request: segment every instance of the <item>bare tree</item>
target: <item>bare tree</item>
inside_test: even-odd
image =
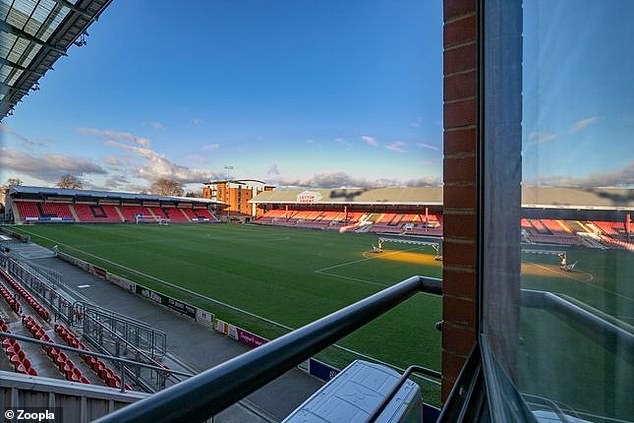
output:
[[[186,192],[185,197],[198,198],[202,198],[202,192],[199,190],[195,192],[194,191],[190,191]]]
[[[4,205],[5,203],[5,199],[9,189],[12,186],[23,185],[23,181],[21,179],[17,178],[9,178],[6,184],[0,185],[0,205]]]
[[[78,177],[71,174],[67,174],[62,176],[56,184],[57,188],[68,189],[81,189],[83,186],[83,181]]]
[[[16,186],[23,185],[23,181],[20,179],[16,177],[17,178],[9,178],[7,181],[6,186],[8,187],[14,185]]]
[[[153,194],[169,196],[183,196],[184,192],[183,184],[171,179],[167,178],[159,178],[152,184],[150,189]]]

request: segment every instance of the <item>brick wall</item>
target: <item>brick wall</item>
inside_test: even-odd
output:
[[[476,0],[444,0],[444,167],[444,228],[443,263],[442,399],[446,399],[468,354],[474,345],[477,331],[476,244],[476,127],[477,118],[476,77],[477,58],[476,37],[477,31]]]

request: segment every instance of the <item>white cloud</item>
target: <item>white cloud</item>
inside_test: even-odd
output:
[[[211,143],[213,144],[207,144],[202,147],[203,150],[212,151],[218,150],[220,148],[220,144],[216,143]]]
[[[136,144],[140,146],[147,147],[150,145],[150,140],[144,137],[139,137],[132,134],[128,132],[121,132],[109,129],[85,128],[78,128],[77,130],[80,134],[85,135],[99,137],[106,139],[117,139],[130,142]]]
[[[314,144],[315,142],[315,140],[311,139],[307,139],[305,142],[309,144]]]
[[[438,151],[440,150],[438,146],[433,145],[425,143],[417,143],[416,145],[419,147],[429,149],[434,151]]]
[[[191,124],[195,126],[197,126],[203,123],[203,120],[198,118],[192,118],[191,120]]]
[[[371,146],[377,146],[378,144],[378,142],[376,138],[370,136],[364,135],[360,137],[365,143]]]
[[[571,132],[575,133],[583,130],[589,126],[597,122],[598,121],[598,117],[596,116],[592,116],[594,117],[591,117],[574,122],[571,128]]]
[[[122,164],[122,160],[121,160],[120,156],[114,155],[109,155],[104,157],[103,156],[103,160],[107,165],[114,166],[118,166]]]
[[[407,151],[403,148],[406,146],[406,143],[399,141],[395,141],[395,142],[385,145],[385,149],[386,148],[394,152],[403,153]]]
[[[92,128],[81,128],[77,130],[82,134],[105,138],[104,145],[131,153],[133,157],[142,162],[133,168],[127,170],[137,178],[145,179],[150,182],[162,177],[173,179],[184,184],[191,183],[198,183],[210,180],[215,175],[211,171],[199,169],[192,169],[188,167],[174,163],[161,154],[152,149],[150,140],[146,138],[136,136],[130,133],[111,130],[104,130]]]
[[[280,171],[279,168],[277,164],[272,164],[267,171],[267,176],[278,176],[280,175]]]
[[[29,138],[13,130],[5,124],[0,124],[0,134],[4,133],[5,134],[13,136],[21,142],[23,146],[30,148],[41,147],[47,146],[47,143],[43,141],[36,141]]]
[[[56,182],[62,176],[69,173],[77,176],[92,175],[103,175],[108,174],[106,170],[88,158],[57,154],[32,154],[12,149],[3,146],[0,150],[0,168],[27,175],[40,180],[51,183]]]
[[[410,123],[411,128],[412,127],[415,128],[420,128],[420,127],[422,123],[422,119],[420,116]]]
[[[153,129],[158,130],[162,130],[165,128],[163,124],[161,122],[157,121],[152,121],[154,122],[150,122],[150,125]]]
[[[557,135],[553,133],[543,132],[532,132],[529,136],[529,142],[533,144],[538,144],[550,141],[556,138],[558,136]]]

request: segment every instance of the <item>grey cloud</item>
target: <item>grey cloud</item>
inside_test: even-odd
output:
[[[365,188],[388,187],[394,187],[405,186],[409,187],[432,186],[441,186],[441,179],[438,177],[425,177],[411,180],[385,179],[368,180],[364,178],[359,178],[353,177],[344,172],[333,172],[317,174],[310,178],[302,180],[287,180],[283,179],[271,180],[270,182],[277,185],[285,186],[315,188],[340,188],[344,187]]]
[[[109,188],[111,189],[115,189],[120,188],[125,185],[130,183],[129,179],[126,176],[122,175],[112,175],[107,179],[105,180],[104,185]]]
[[[0,123],[0,133],[3,133],[14,136],[16,138],[21,141],[22,144],[26,147],[32,148],[35,147],[42,147],[47,146],[47,143],[42,141],[36,141],[29,138],[17,132],[16,132],[6,125]]]
[[[634,160],[625,165],[625,166],[608,171],[599,173],[592,173],[585,177],[580,178],[564,176],[549,176],[538,178],[537,183],[545,185],[560,186],[585,187],[602,187],[625,186],[630,186],[634,185]]]
[[[88,175],[103,175],[108,174],[106,170],[91,160],[87,158],[55,154],[42,155],[38,154],[32,154],[7,148],[2,148],[0,156],[0,167],[30,176],[48,182],[55,182],[64,174],[72,174],[77,176]]]
[[[280,175],[280,171],[278,166],[277,164],[273,164],[272,167],[271,165],[267,171],[267,176],[278,176]]]

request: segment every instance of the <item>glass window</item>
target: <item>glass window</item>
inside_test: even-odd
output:
[[[491,2],[485,11],[484,78],[482,231],[482,327],[485,361],[491,360],[521,394],[525,403],[540,420],[561,421],[562,415],[598,422],[631,421],[634,416],[634,247],[631,218],[634,213],[634,95],[634,59],[629,41],[634,39],[634,2],[585,0],[525,0],[521,8],[508,5],[516,2]]]

